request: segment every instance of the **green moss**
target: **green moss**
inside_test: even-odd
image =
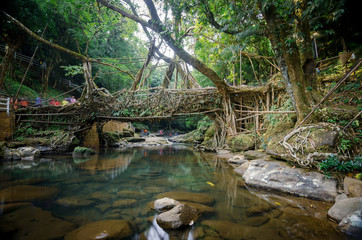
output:
[[[251,134],[241,134],[231,137],[229,137],[227,142],[230,148],[234,151],[244,151],[254,149],[255,145],[255,140],[253,135]]]
[[[77,147],[74,148],[73,155],[77,155],[77,156],[81,155],[85,156],[83,155],[87,156],[85,155],[91,155],[97,153],[92,149],[90,148],[77,146]]]

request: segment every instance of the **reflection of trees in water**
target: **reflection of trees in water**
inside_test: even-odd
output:
[[[88,160],[77,165],[77,168],[90,171],[91,174],[97,174],[98,171],[102,171],[102,173],[109,175],[113,179],[125,172],[129,165],[136,156],[135,151],[129,151],[120,153],[120,152],[102,155],[95,155],[88,159]]]
[[[6,163],[3,165],[2,172],[10,172],[12,177],[19,178],[50,178],[64,174],[68,174],[73,171],[73,167],[71,162],[46,159],[47,160],[41,159],[42,160],[31,162],[26,162],[22,161],[16,162]]]
[[[219,157],[214,154],[209,153],[197,152],[196,154],[198,163],[201,168],[202,173],[207,177],[210,178],[211,173],[209,172],[211,168],[214,172],[214,177],[217,182],[217,187],[226,192],[225,196],[229,208],[232,208],[237,197],[238,185],[239,180],[230,172],[230,165],[223,159]]]

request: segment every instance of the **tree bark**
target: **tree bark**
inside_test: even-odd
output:
[[[6,50],[5,55],[0,66],[0,89],[5,89],[5,78],[10,68],[12,61],[13,63],[14,54],[19,47],[21,46],[22,42],[23,41],[18,40],[14,42],[16,43],[9,42],[7,47]]]
[[[311,105],[310,99],[306,99],[306,91],[307,85],[305,80],[305,76],[302,65],[299,50],[297,44],[293,41],[288,42],[288,47],[285,42],[289,37],[287,33],[288,29],[288,24],[278,17],[274,4],[261,9],[263,16],[265,19],[268,27],[269,37],[276,54],[278,63],[279,64],[285,86],[293,102],[297,115],[297,122],[301,121],[308,113],[308,109]]]

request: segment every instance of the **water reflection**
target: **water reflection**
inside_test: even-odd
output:
[[[75,163],[71,156],[58,157],[54,156],[44,160],[31,163],[17,162],[2,164],[0,170],[0,199],[5,199],[10,190],[19,185],[23,186],[46,187],[53,189],[58,194],[45,199],[40,197],[20,202],[25,208],[30,206],[38,208],[36,220],[47,214],[69,226],[78,227],[90,222],[112,219],[124,219],[130,222],[135,229],[132,239],[237,239],[243,237],[247,239],[343,239],[325,218],[328,206],[304,199],[305,203],[299,202],[289,196],[284,201],[282,196],[245,189],[242,179],[234,174],[231,167],[223,160],[212,155],[200,153],[182,145],[173,146],[126,149],[106,152]],[[193,227],[180,231],[165,231],[157,225],[155,212],[150,207],[154,200],[170,193],[198,209],[201,215]],[[19,221],[24,218],[22,214],[33,212],[29,210],[19,211],[19,206],[11,206],[5,203],[1,203],[4,214],[0,219],[0,234],[8,239],[27,239],[19,234],[30,228],[41,229],[37,222],[16,222],[9,213],[14,213]],[[4,211],[11,208],[11,212]],[[67,229],[64,235],[71,230]]]

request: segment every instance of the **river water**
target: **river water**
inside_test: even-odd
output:
[[[301,198],[273,194],[247,189],[239,176],[233,173],[233,167],[214,155],[200,153],[185,145],[174,144],[160,147],[136,148],[110,150],[87,159],[74,159],[70,156],[49,156],[34,162],[18,162],[4,163],[0,165],[1,196],[0,239],[63,239],[63,236],[79,227],[92,222],[113,219],[125,219],[131,223],[132,231],[131,239],[304,239],[345,239],[335,230],[336,225],[326,219],[326,214],[331,204]],[[182,231],[165,232],[157,224],[155,220],[157,213],[150,208],[152,201],[165,196],[177,198],[183,202],[192,202],[193,206],[197,206],[202,213],[193,226]],[[98,235],[100,240],[103,235]]]

